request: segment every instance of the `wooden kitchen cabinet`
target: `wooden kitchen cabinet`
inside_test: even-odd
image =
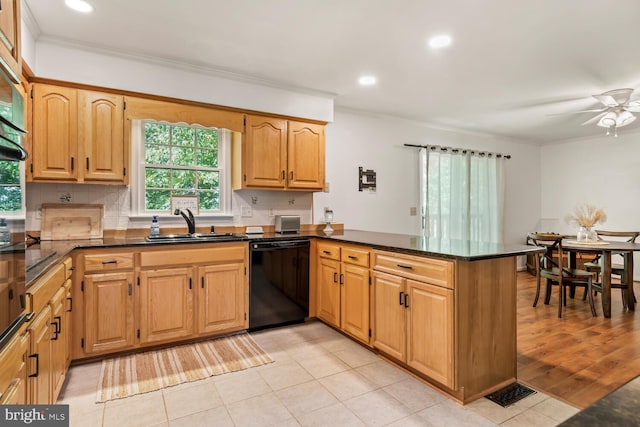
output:
[[[318,277],[317,316],[326,322],[341,329],[348,334],[361,341],[368,344],[370,340],[370,292],[369,249],[335,244],[321,241],[317,245],[318,261]]]
[[[373,271],[374,304],[373,346],[388,355],[445,386],[454,389],[455,383],[453,349],[454,349],[454,332],[453,325],[454,313],[453,262],[420,258],[407,255],[375,252],[374,269],[388,272]],[[420,274],[421,281],[409,279]]]
[[[22,72],[21,41],[21,4],[20,0],[5,0],[1,2],[0,21],[0,64],[10,78],[15,83],[19,83]]]
[[[68,267],[72,264],[66,259],[51,268],[39,279],[29,287],[27,294],[27,305],[34,314],[34,318],[28,323],[28,331],[30,343],[30,347],[28,359],[29,369],[28,392],[31,404],[50,404],[56,401],[66,377],[69,343],[72,331],[69,319],[69,314],[70,307],[66,303],[71,284],[68,278]]]
[[[140,318],[139,327],[141,344],[174,340],[188,337],[194,334],[193,323],[194,304],[192,268],[171,268],[146,271],[140,271]]]
[[[244,270],[245,264],[241,261],[213,265],[201,266],[197,268],[197,275],[199,279],[198,297],[198,308],[197,333],[202,334],[220,333],[230,331],[235,331],[248,328],[245,279]]]
[[[124,96],[59,86],[40,84],[34,84],[32,88],[33,128],[33,152],[29,176],[32,181],[79,182],[114,184],[127,184],[126,163],[127,158],[124,140]]]
[[[263,116],[246,115],[244,138],[240,141],[234,142],[234,168],[239,169],[241,173],[234,173],[233,189],[254,188],[307,191],[323,191],[325,178],[325,130],[323,125]]]
[[[83,277],[84,298],[84,340],[81,341],[84,347],[84,353],[93,354],[128,349],[133,347],[135,343],[134,326],[134,300],[133,293],[134,273],[130,271],[87,274]]]
[[[0,352],[0,387],[0,405],[18,404],[23,405],[29,403],[30,398],[27,391],[28,373],[29,335],[26,331],[26,325],[24,325],[4,347]]]

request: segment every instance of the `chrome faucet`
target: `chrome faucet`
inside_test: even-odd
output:
[[[175,209],[174,214],[175,215],[181,215],[185,220],[187,224],[188,228],[188,233],[191,234],[195,234],[196,231],[195,226],[195,219],[193,214],[191,210],[190,209],[186,209],[187,213],[188,211],[188,216],[180,209]]]

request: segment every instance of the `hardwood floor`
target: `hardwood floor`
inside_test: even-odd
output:
[[[535,277],[526,272],[518,272],[518,339],[517,343],[518,357],[518,381],[565,402],[580,408],[584,408],[640,374],[640,306],[636,312],[623,310],[620,289],[612,290],[612,318],[603,318],[600,293],[595,300],[598,317],[591,317],[588,301],[582,301],[583,289],[578,289],[575,300],[569,298],[561,320],[557,316],[558,290],[554,285],[550,305],[544,305],[544,288],[537,307],[532,307],[535,291]],[[640,284],[636,282],[634,289],[636,298],[640,298]]]

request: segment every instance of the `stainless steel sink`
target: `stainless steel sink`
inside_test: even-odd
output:
[[[144,239],[149,242],[174,242],[197,241],[212,241],[223,240],[244,239],[247,237],[241,234],[229,233],[195,233],[193,234],[186,233],[182,234],[175,234],[152,236],[148,236]]]

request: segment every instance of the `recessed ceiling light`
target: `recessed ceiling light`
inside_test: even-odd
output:
[[[365,76],[361,76],[358,80],[359,84],[365,86],[370,86],[376,84],[377,80],[375,76],[369,75],[363,75]]]
[[[444,35],[440,35],[432,37],[429,41],[429,45],[431,48],[438,49],[446,47],[450,45],[452,41],[452,39],[449,35],[443,34]]]
[[[65,0],[65,4],[70,8],[77,11],[85,13],[88,13],[93,11],[93,6],[87,2],[83,0]]]

